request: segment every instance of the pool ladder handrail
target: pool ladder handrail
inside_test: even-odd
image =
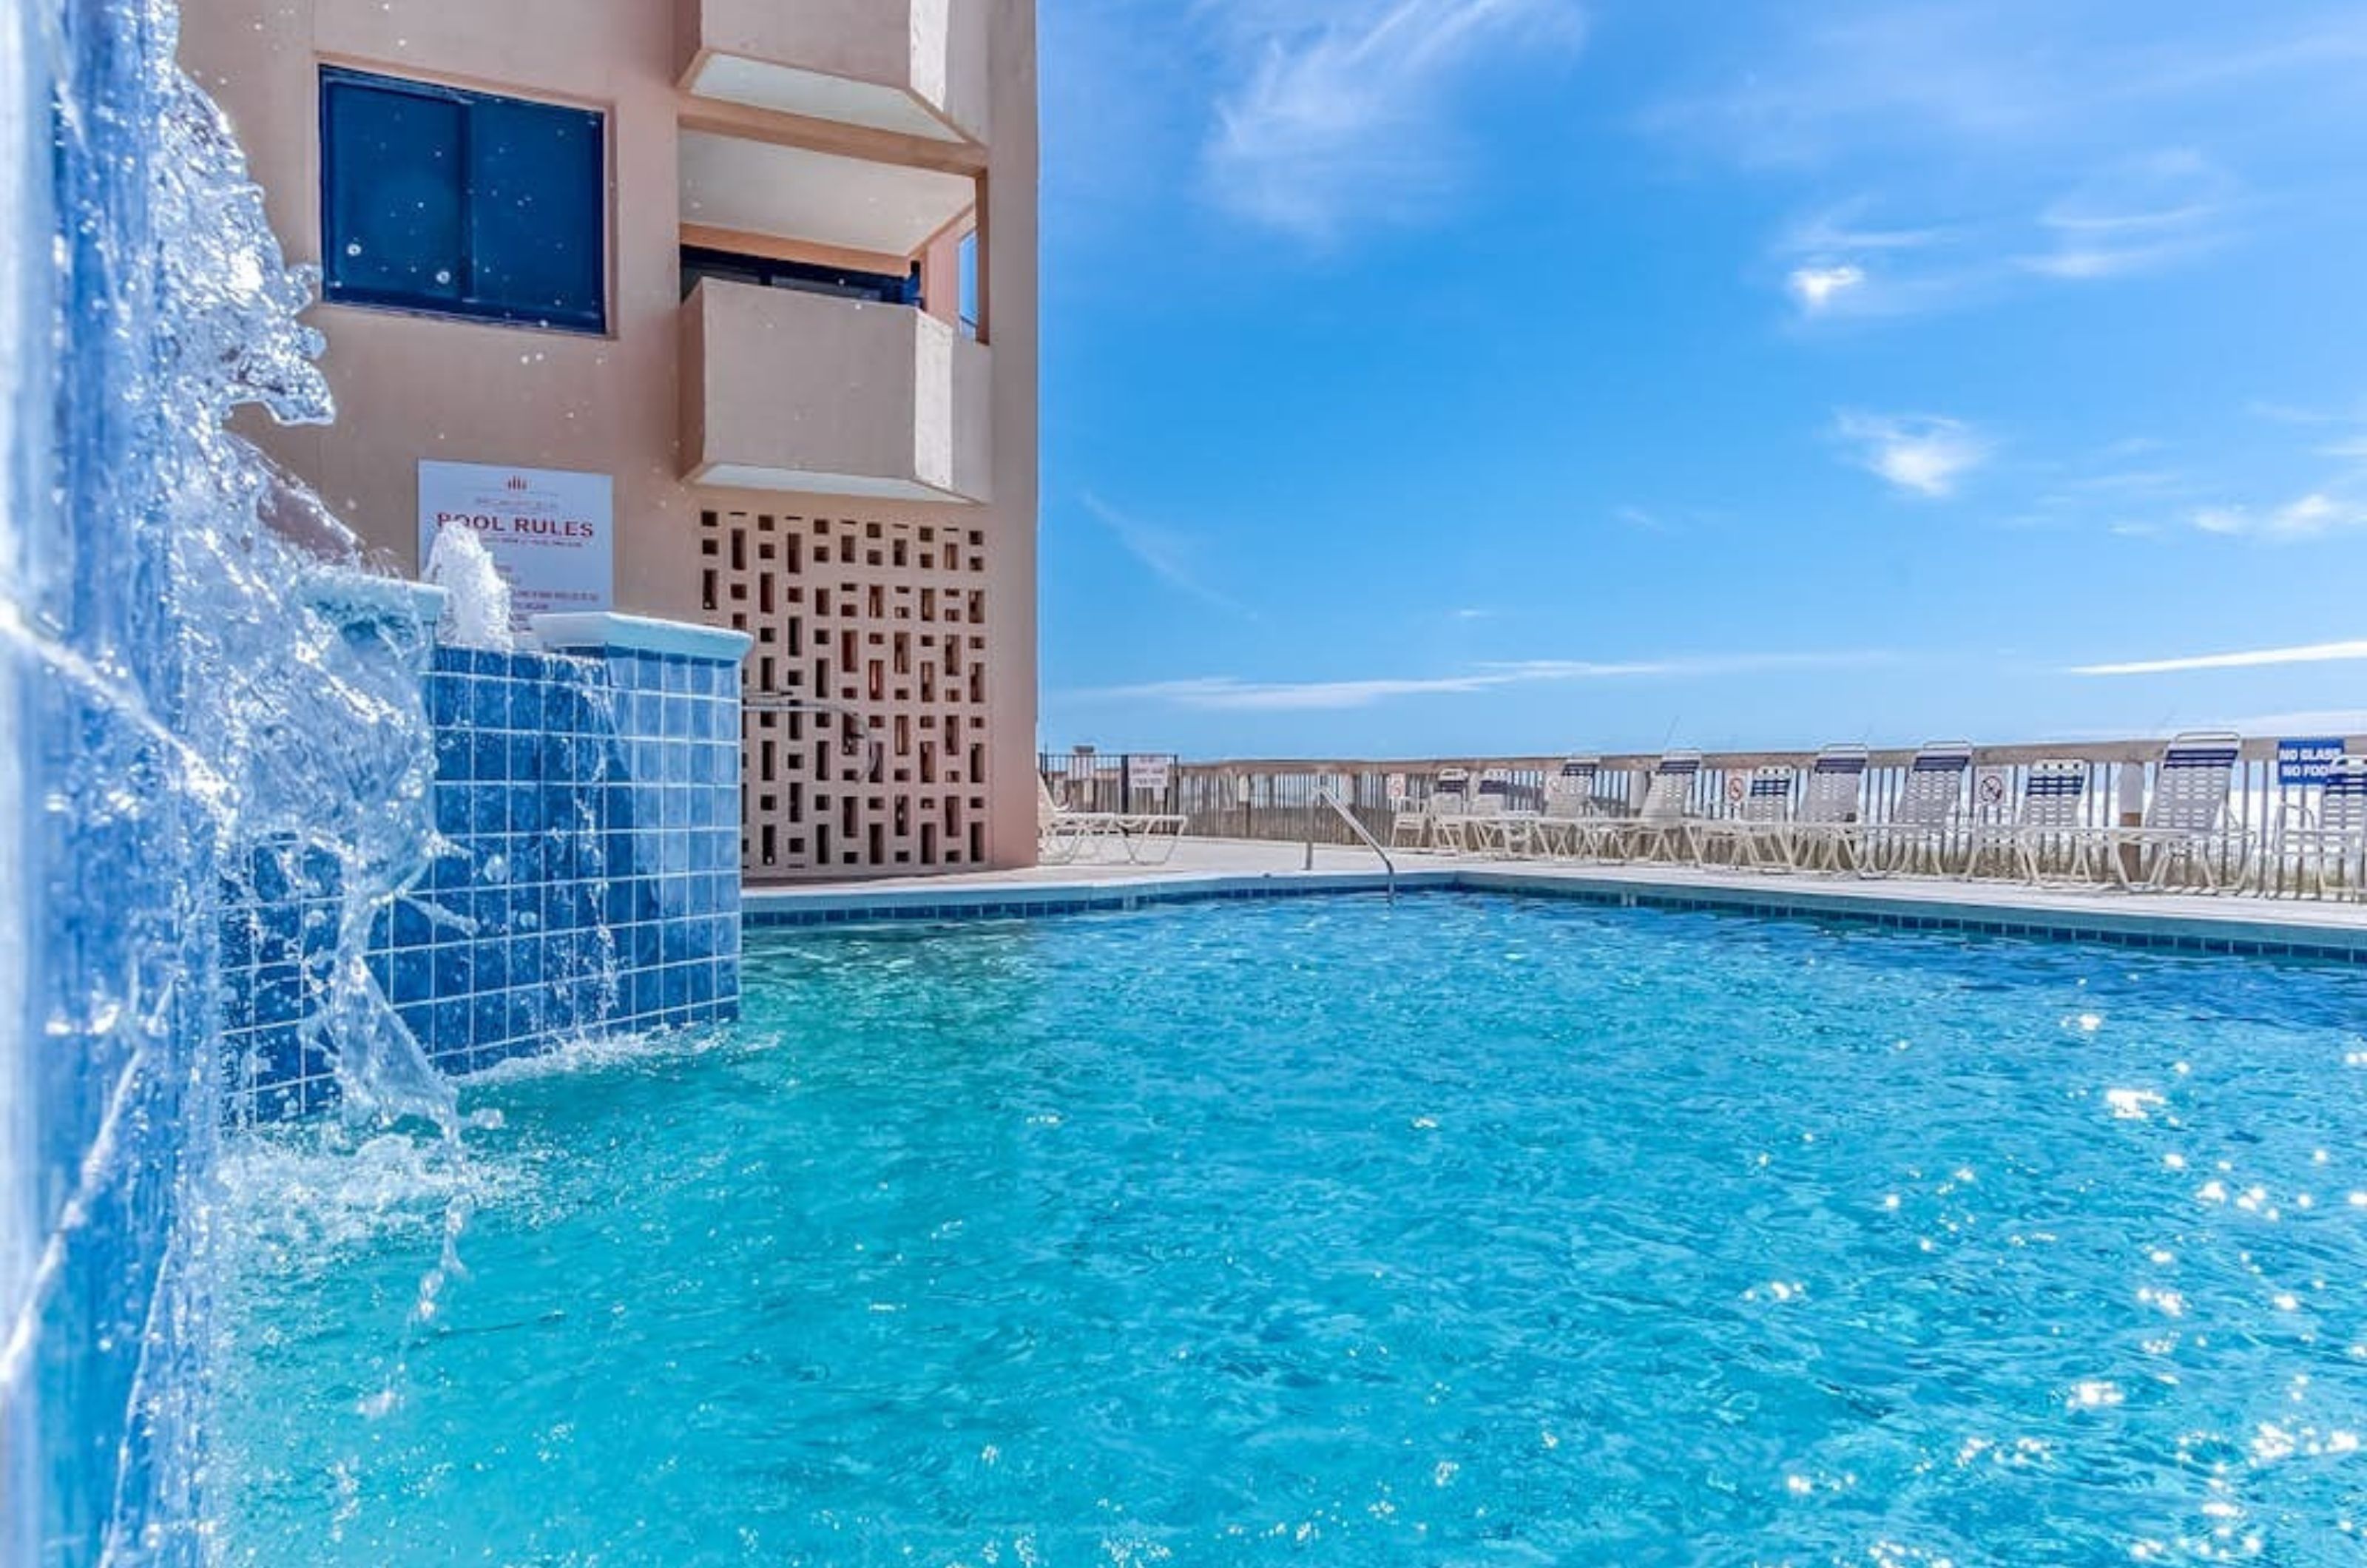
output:
[[[844,720],[841,747],[842,751],[852,751],[854,742],[859,739],[866,748],[866,783],[878,783],[885,761],[885,744],[870,733],[868,718],[861,710],[850,705],[788,693],[768,691],[743,694],[742,705],[744,713],[820,713]]]
[[[1380,859],[1385,868],[1387,897],[1392,905],[1397,896],[1397,867],[1387,850],[1365,827],[1342,800],[1328,786],[1319,786],[1313,796],[1317,804],[1328,807],[1345,822],[1356,838]],[[1315,842],[1311,829],[1306,843],[1305,869],[1311,871],[1313,867]]]

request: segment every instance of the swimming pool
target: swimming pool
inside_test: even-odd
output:
[[[2367,974],[2339,968],[1455,894],[750,936],[745,1020],[730,1030],[514,1066],[469,1085],[466,1160],[394,1138],[345,1149],[321,1125],[243,1134],[231,1159],[236,1259],[215,1481],[230,1561],[274,1563],[2029,1562],[2359,1562],[2367,1488]],[[449,1277],[437,1275],[449,1201],[472,1205]]]

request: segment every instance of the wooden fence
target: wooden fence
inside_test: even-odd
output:
[[[1500,756],[1392,760],[1263,759],[1175,763],[1161,808],[1185,815],[1191,835],[1346,845],[1355,840],[1345,824],[1316,797],[1326,788],[1351,807],[1368,829],[1386,840],[1399,797],[1418,809],[1427,802],[1434,778],[1443,769],[1501,770],[1509,777],[1508,810],[1536,810],[1542,806],[1546,779],[1562,765],[1559,756]],[[1958,814],[1960,824],[2012,820],[2032,763],[2066,758],[2085,761],[2092,771],[2086,803],[2089,827],[2135,825],[2141,820],[2164,742],[2152,740],[1976,746]],[[2282,782],[2276,739],[2246,739],[2234,780],[2224,841],[2215,852],[2223,876],[2231,879],[2253,863],[2259,891],[2286,892],[2293,872],[2276,848],[2280,829],[2311,820],[2316,788]],[[1816,758],[1813,750],[1704,753],[1692,807],[1695,816],[1716,819],[1735,813],[1750,772],[1762,766],[1790,767],[1804,775]],[[1595,787],[1598,805],[1614,814],[1633,814],[1643,799],[1657,755],[1603,755]],[[1862,820],[1877,824],[1890,818],[1916,752],[1904,749],[1873,750],[1865,780]],[[2367,752],[2367,737],[2346,737],[2347,750]]]

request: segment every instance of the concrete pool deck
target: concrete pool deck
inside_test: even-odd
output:
[[[2367,963],[2367,905],[2229,895],[2154,894],[1905,876],[1868,878],[1640,864],[1569,865],[1405,852],[1398,855],[1399,890],[1461,890],[1570,897],[1596,903],[1838,919],[1909,929],[2028,934],[2181,951],[2322,957]],[[1045,915],[1172,903],[1382,891],[1387,879],[1369,850],[1317,846],[1310,870],[1305,847],[1275,841],[1184,840],[1164,866],[1091,862],[1004,872],[749,888],[742,895],[743,918],[753,927]]]

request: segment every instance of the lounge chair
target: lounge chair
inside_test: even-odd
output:
[[[1692,803],[1703,762],[1698,751],[1679,751],[1664,755],[1652,774],[1639,815],[1623,825],[1620,842],[1629,858],[1643,860],[1686,858],[1693,854]]]
[[[1430,846],[1433,819],[1428,810],[1404,794],[1390,798],[1391,823],[1388,842],[1389,849],[1422,850]]]
[[[1863,809],[1864,779],[1871,761],[1864,746],[1828,746],[1815,758],[1785,843],[1789,862],[1797,868],[1838,873],[1845,869],[1863,872]]]
[[[2296,895],[2314,886],[2317,897],[2358,897],[2367,890],[2367,756],[2345,756],[2332,760],[2315,810],[2294,826],[2281,828],[2276,844],[2280,863],[2290,870]]]
[[[1039,858],[1051,863],[1070,863],[1113,843],[1129,863],[1160,865],[1172,859],[1188,819],[1181,815],[1127,812],[1090,812],[1071,810],[1059,803],[1053,795],[1048,783],[1039,775]]]
[[[2036,885],[2047,882],[2049,869],[2057,869],[2073,879],[2096,881],[2110,831],[2097,829],[2089,818],[2089,791],[2092,775],[2090,765],[2082,760],[2053,759],[2033,762],[2025,777],[2019,813],[2010,823],[1976,823],[1968,833],[1967,875],[1979,875],[1991,856],[2000,856],[2016,878]]]
[[[1894,873],[1944,874],[1956,842],[1966,778],[1971,769],[1974,749],[1966,742],[1927,743],[1913,758],[1890,817],[1885,821],[1868,823],[1860,837],[1862,851],[1861,868]]]
[[[1430,801],[1430,833],[1432,848],[1443,853],[1465,853],[1470,842],[1466,829],[1470,817],[1470,776],[1466,769],[1442,769],[1435,779]]]
[[[1692,834],[1693,856],[1703,864],[1708,864],[1714,849],[1725,848],[1735,868],[1788,869],[1787,845],[1796,774],[1791,767],[1771,765],[1753,768],[1745,779],[1735,816],[1694,822]]]
[[[2156,770],[2141,827],[2103,829],[2112,873],[2124,887],[2165,886],[2167,874],[2176,867],[2209,892],[2222,891],[2221,860],[2230,846],[2237,851],[2236,879],[2239,886],[2251,870],[2251,834],[2230,824],[2228,809],[2235,771],[2241,756],[2241,738],[2227,732],[2187,732],[2169,741]],[[2132,877],[2129,861],[2135,861],[2135,874]]]
[[[1603,811],[1594,795],[1600,773],[1600,758],[1586,756],[1568,758],[1544,783],[1543,808],[1532,827],[1540,853],[1560,859],[1590,858],[1601,854],[1614,820]]]
[[[1070,811],[1055,799],[1048,782],[1039,777],[1039,859],[1048,863],[1069,863],[1080,859],[1104,831],[1107,823],[1102,814]]]
[[[1488,767],[1481,773],[1466,824],[1467,847],[1474,852],[1492,853],[1509,857],[1523,854],[1533,847],[1534,813],[1516,810],[1511,806],[1512,778],[1508,769]]]

